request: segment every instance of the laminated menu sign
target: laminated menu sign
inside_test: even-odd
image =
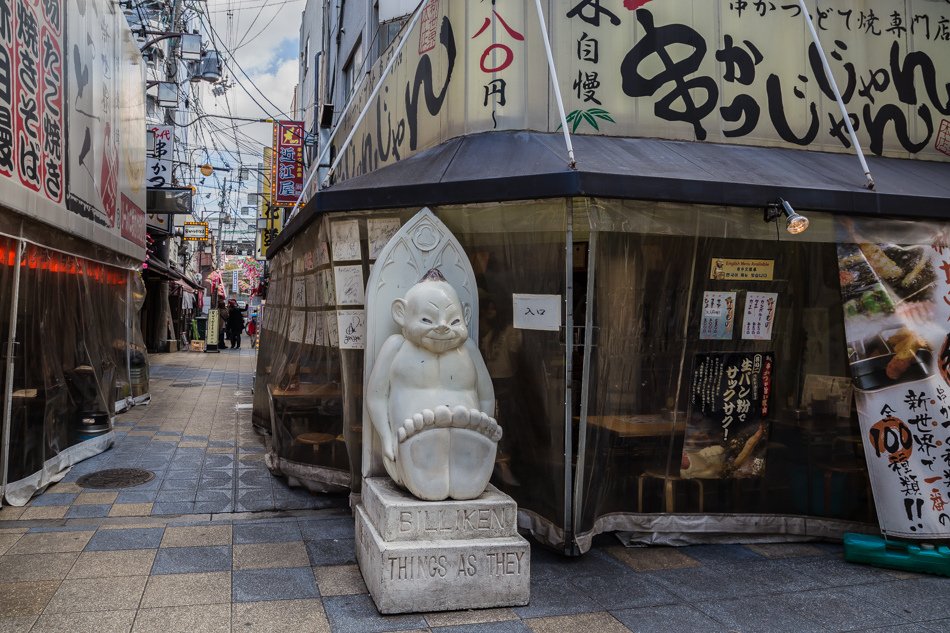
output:
[[[742,340],[762,340],[767,341],[771,340],[776,311],[776,307],[778,295],[774,293],[749,292],[746,296],[746,300],[742,330]]]
[[[759,477],[764,473],[768,428],[767,424],[774,358],[772,353],[753,353],[727,352],[696,355],[691,388],[691,411],[686,428],[680,474],[684,478],[722,479]]]
[[[700,340],[732,340],[735,316],[736,292],[714,292],[708,291],[704,293],[700,331]]]
[[[860,237],[852,233],[848,236],[853,242],[838,245],[838,263],[849,358],[863,445],[881,530],[885,535],[908,538],[934,539],[950,537],[950,331],[950,250],[939,246],[860,243]]]

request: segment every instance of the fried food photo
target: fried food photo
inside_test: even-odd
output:
[[[887,339],[888,345],[894,353],[886,368],[886,375],[893,380],[899,379],[916,359],[917,352],[924,349],[929,349],[928,343],[911,330],[905,327]]]

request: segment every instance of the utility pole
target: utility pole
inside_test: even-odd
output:
[[[218,235],[216,243],[216,249],[217,253],[216,258],[216,266],[220,271],[223,267],[223,263],[221,258],[222,254],[222,249],[223,227],[224,221],[227,217],[225,210],[227,195],[227,176],[225,176],[223,180],[220,204],[220,210],[218,222]]]

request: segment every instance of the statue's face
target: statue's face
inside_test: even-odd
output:
[[[457,295],[450,285],[444,283],[427,281],[416,285],[408,293],[405,300],[397,300],[393,307],[394,318],[402,327],[404,337],[419,346],[434,353],[440,353],[460,347],[468,339],[468,332],[464,317],[463,309]]]

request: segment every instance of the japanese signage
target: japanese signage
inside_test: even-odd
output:
[[[172,185],[174,146],[174,126],[152,125],[148,127],[148,131],[154,135],[154,150],[147,160],[146,175],[148,187],[153,188],[164,188]]]
[[[209,237],[209,226],[207,222],[184,222],[184,234],[183,239],[186,241],[208,241]]]
[[[863,444],[881,529],[886,535],[913,538],[946,538],[950,533],[950,390],[950,252],[937,232],[933,235],[934,245],[909,245],[860,243],[861,236],[848,229],[847,242],[838,246],[839,269],[850,365]]]
[[[774,260],[733,259],[721,258],[712,258],[710,266],[710,279],[715,280],[744,281],[772,281],[774,274]]]
[[[651,137],[852,152],[851,141],[798,2],[626,0],[545,0],[543,6],[571,133]],[[335,176],[339,181],[371,171],[459,135],[494,130],[558,131],[562,124],[551,97],[550,77],[533,3],[474,2],[428,0],[403,49],[347,149],[336,148],[342,159]],[[871,154],[950,161],[950,67],[940,62],[950,56],[950,5],[932,0],[808,0],[807,4],[861,145]],[[372,68],[338,134],[338,145],[351,129],[395,51],[396,41]]]
[[[775,320],[778,296],[776,293],[769,293],[749,292],[746,296],[745,308],[742,329],[742,339],[768,341],[772,339],[772,331]]]
[[[762,476],[765,468],[765,452],[768,439],[768,418],[774,357],[772,353],[736,353],[700,354],[696,356],[691,387],[691,412],[686,429],[680,475],[685,478],[744,478]]]
[[[558,295],[547,295],[513,294],[513,328],[518,329],[549,331],[558,331],[561,326],[561,313],[562,297]]]
[[[736,292],[716,292],[704,291],[700,332],[700,340],[731,340],[733,336],[736,306]]]
[[[144,85],[141,56],[125,20],[114,3],[103,0],[78,1],[0,0],[0,192],[8,209],[24,213],[83,238],[137,258],[141,256],[144,245],[144,134]],[[127,134],[134,124],[135,135]]]
[[[303,122],[283,121],[276,121],[274,125],[273,139],[271,197],[271,207],[293,207],[296,203],[303,190],[304,171],[303,156],[303,150],[305,138],[304,126]]]
[[[263,226],[259,225],[256,234],[256,240],[255,259],[260,260],[266,260],[269,247],[279,233],[283,226],[285,209],[271,205],[271,184],[273,180],[273,148],[265,147],[263,151],[262,175],[259,199],[259,209],[258,218],[265,221]]]

